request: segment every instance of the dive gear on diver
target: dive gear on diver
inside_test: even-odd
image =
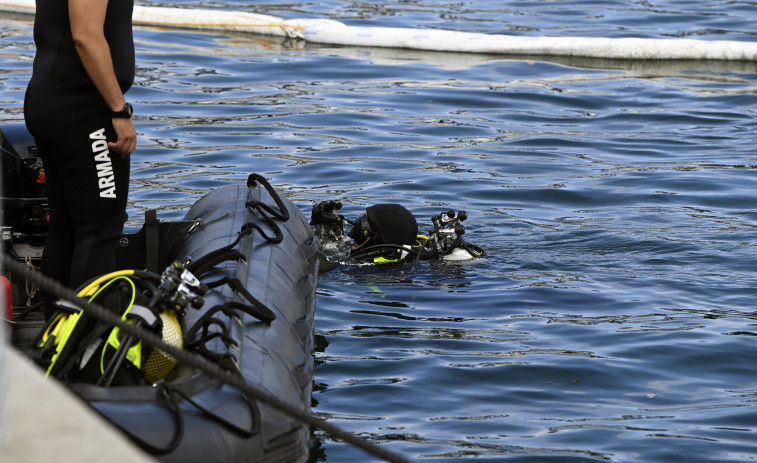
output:
[[[353,225],[347,236],[355,242],[347,259],[352,262],[365,263],[392,263],[436,258],[444,260],[465,260],[486,255],[480,247],[466,242],[461,236],[466,232],[461,222],[468,218],[466,211],[449,210],[432,217],[433,229],[428,232],[428,236],[419,234],[417,222],[413,214],[401,205],[395,204],[380,204],[368,207],[365,212],[354,221],[350,221],[336,211],[342,208],[342,203],[331,200],[314,205],[310,223],[321,233],[326,231],[327,238],[336,239],[342,237],[345,222]]]

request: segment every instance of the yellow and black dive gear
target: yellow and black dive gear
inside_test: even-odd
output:
[[[57,302],[57,311],[36,341],[32,357],[45,368],[48,375],[71,381],[90,382],[105,386],[152,383],[165,378],[177,364],[174,358],[160,350],[146,348],[141,341],[122,334],[119,328],[105,325],[73,305],[63,302]],[[176,347],[183,347],[182,313],[186,304],[197,301],[199,295],[192,291],[203,292],[197,280],[176,261],[160,276],[151,272],[132,270],[121,270],[95,279],[85,284],[78,290],[77,295],[93,303],[99,304],[121,315],[122,319],[128,323],[136,323],[145,329],[161,335],[164,341]]]

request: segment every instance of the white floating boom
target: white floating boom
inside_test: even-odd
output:
[[[433,51],[519,55],[575,56],[597,58],[647,60],[732,60],[757,61],[757,42],[725,41],[712,41],[688,39],[554,37],[524,37],[494,34],[469,33],[443,30],[349,26],[337,21],[317,19],[284,19],[273,16],[234,11],[135,6],[133,17],[134,24],[142,25],[240,32],[298,38],[308,42],[350,46],[400,48]],[[28,14],[35,14],[35,0],[0,0],[0,11]]]

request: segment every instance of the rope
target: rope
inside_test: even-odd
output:
[[[3,253],[1,262],[10,272],[34,282],[43,290],[54,296],[80,306],[85,312],[107,324],[115,326],[127,334],[141,339],[144,344],[163,351],[172,356],[179,362],[189,367],[204,373],[242,391],[252,397],[263,402],[312,427],[321,429],[335,438],[352,445],[391,463],[402,463],[411,461],[402,456],[389,451],[373,443],[346,431],[306,411],[289,404],[274,396],[248,383],[242,378],[190,352],[166,343],[157,335],[140,329],[122,320],[120,316],[107,310],[98,304],[94,304],[77,297],[72,290],[45,276],[29,269],[23,264]]]

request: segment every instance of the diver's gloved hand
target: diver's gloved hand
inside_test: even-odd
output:
[[[345,221],[344,216],[336,212],[342,207],[342,203],[331,200],[313,205],[310,224],[314,227],[314,231],[320,240],[335,241],[340,239],[344,233],[344,227]]]
[[[343,223],[344,217],[336,212],[337,211],[342,208],[342,203],[331,200],[329,200],[314,205],[312,209],[310,225],[318,225],[322,224],[330,226],[337,225],[343,228]]]

